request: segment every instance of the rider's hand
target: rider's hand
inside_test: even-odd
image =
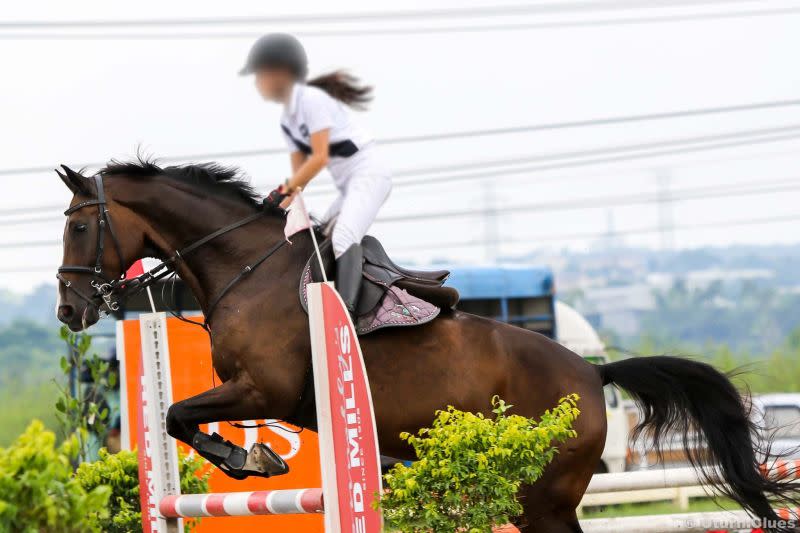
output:
[[[264,207],[270,209],[277,209],[281,208],[281,204],[289,195],[289,191],[285,184],[282,184],[276,188],[272,191],[269,194],[263,201]]]

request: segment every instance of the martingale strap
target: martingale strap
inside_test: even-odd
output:
[[[203,245],[218,237],[252,222],[262,217],[264,213],[259,212],[224,227],[202,238],[181,250],[177,250],[173,255],[146,272],[134,278],[112,283],[117,294],[121,294],[123,298],[139,292],[153,285],[162,279],[175,274],[176,264],[181,261],[189,254]],[[219,303],[230,290],[287,243],[288,241],[282,240],[275,244],[254,262],[244,266],[238,274],[232,278],[214,298],[210,304],[202,322],[185,319],[172,313],[177,317],[188,322],[199,325],[208,331],[208,326],[214,311]]]
[[[203,327],[207,327],[213,312],[217,305],[228,292],[238,283],[244,278],[251,273],[288,242],[286,240],[282,240],[273,246],[253,263],[244,267],[218,294],[210,305],[204,319]]]

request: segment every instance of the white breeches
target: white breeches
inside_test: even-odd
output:
[[[323,220],[329,221],[336,217],[335,223],[331,238],[334,253],[337,259],[353,244],[359,244],[374,221],[380,209],[387,199],[392,189],[391,177],[387,171],[375,169],[363,168],[357,170],[347,182],[345,188],[329,208]]]

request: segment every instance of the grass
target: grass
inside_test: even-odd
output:
[[[597,507],[585,508],[582,518],[609,518],[629,516],[637,516],[667,514],[677,514],[691,512],[710,512],[722,510],[736,510],[741,508],[737,504],[729,500],[723,499],[716,501],[709,498],[697,498],[689,500],[689,510],[682,510],[672,502],[658,502],[636,503]]]
[[[42,421],[48,429],[54,430],[58,434],[58,426],[56,418],[54,405],[59,392],[54,383],[50,382],[30,385],[9,385],[0,389],[0,440],[0,447],[4,447],[12,443],[27,427],[34,418]]]

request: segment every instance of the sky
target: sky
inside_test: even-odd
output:
[[[678,7],[621,10],[622,1],[575,2],[495,3],[474,1],[336,2],[335,14],[411,10],[448,10],[503,6],[561,6],[561,10],[524,15],[509,7],[507,16],[328,22],[267,21],[242,25],[139,28],[10,28],[9,21],[135,20],[330,14],[334,8],[329,2],[227,3],[194,0],[134,3],[33,1],[6,5],[0,14],[0,181],[0,287],[22,292],[53,279],[61,257],[62,212],[71,197],[54,172],[8,173],[9,169],[89,163],[134,156],[138,149],[157,158],[283,147],[278,122],[280,107],[259,99],[250,78],[235,75],[256,35],[273,31],[297,32],[308,50],[311,75],[345,67],[376,89],[371,109],[355,117],[381,140],[438,133],[505,128],[799,99],[800,71],[796,67],[796,52],[800,47],[800,12],[748,17],[680,19],[689,16],[800,7],[800,1],[637,2]],[[397,175],[395,188],[372,232],[384,240],[390,254],[406,262],[486,263],[540,249],[581,251],[597,248],[600,234],[614,230],[620,242],[633,246],[689,248],[713,245],[795,243],[800,219],[800,142],[795,138],[608,162],[553,155],[615,147],[676,141],[800,125],[800,105],[777,108],[608,125],[384,145],[380,154]],[[264,194],[288,175],[288,156],[280,154],[215,159],[240,166]],[[321,212],[333,198],[329,177],[321,176],[307,189],[311,211]],[[660,16],[660,22],[541,26],[552,23],[628,19]],[[495,25],[495,30],[419,32],[420,28],[445,28]],[[177,38],[187,32],[238,34],[224,37]],[[69,33],[102,34],[110,39],[54,38]],[[409,171],[450,165],[463,169],[441,173]],[[457,181],[440,178],[466,172],[474,178]],[[660,204],[647,200],[659,194],[676,200]],[[671,224],[676,228],[667,234],[649,230]],[[462,212],[461,216],[431,217],[446,212]],[[26,210],[53,206],[45,213]]]

